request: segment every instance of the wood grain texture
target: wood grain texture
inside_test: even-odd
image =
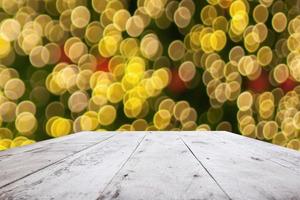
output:
[[[24,147],[18,147],[10,149],[4,151],[0,151],[0,158],[7,157],[8,155],[11,156],[15,155],[19,153],[23,153],[30,150],[49,145],[55,143],[67,142],[71,141],[74,143],[78,143],[78,142],[82,143],[83,140],[88,142],[89,141],[94,141],[94,137],[96,140],[97,138],[110,134],[108,135],[116,134],[113,132],[100,132],[84,131],[86,132],[81,132],[64,136],[63,137],[48,139],[50,140],[39,141],[39,142],[32,145],[22,146]]]
[[[134,155],[130,158],[126,164],[105,189],[99,199],[159,199],[163,200],[168,199],[229,199],[226,195],[219,187],[189,151],[183,143],[179,135],[170,133],[161,134],[159,133],[148,134],[141,144]]]
[[[1,188],[10,183],[20,179],[26,176],[65,158],[70,156],[82,150],[105,140],[114,135],[113,133],[102,133],[87,132],[76,135],[68,136],[45,142],[37,143],[38,144],[13,149],[6,152],[2,152],[2,155],[0,155],[0,188]]]
[[[300,174],[300,160],[299,151],[292,150],[287,148],[275,145],[254,139],[241,136],[241,135],[234,134],[227,132],[219,132],[225,134],[221,136],[226,140],[227,140],[236,144],[240,144],[240,147],[242,147],[265,159],[287,168],[288,168]],[[214,132],[211,134],[215,134],[217,138],[219,133]]]
[[[130,156],[135,150],[143,138],[145,134],[119,134],[115,136],[79,153],[60,162],[39,171],[15,183],[9,185],[4,188],[0,189],[0,199],[65,199],[96,199],[100,194],[100,188],[104,188],[121,167],[124,165]]]
[[[182,133],[182,138],[186,144],[212,176],[228,194],[233,199],[294,199],[292,200],[300,199],[300,175],[292,168],[285,167],[264,158],[269,156],[267,151],[263,156],[263,151],[265,148],[265,143],[252,140],[248,138],[241,138],[257,144],[252,146],[245,145],[235,137],[233,140],[234,135],[229,133],[208,133],[203,132],[198,134]],[[300,154],[296,155],[294,151],[288,150],[294,156],[300,158]],[[282,149],[273,145],[274,149]]]
[[[90,199],[94,200],[113,199],[133,200],[138,199],[165,200],[172,199],[210,199],[259,200],[263,199],[286,200],[300,200],[300,153],[292,150],[225,132],[133,132],[127,133],[107,132],[105,133],[81,133],[66,137],[43,142],[26,147],[18,148],[0,153],[0,199],[8,200],[15,199],[44,199],[73,200]]]

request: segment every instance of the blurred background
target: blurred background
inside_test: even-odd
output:
[[[204,1],[180,0],[0,0],[0,150],[31,144],[43,140],[83,131],[164,131],[224,130],[294,149],[300,151],[300,101],[299,97],[300,65],[300,0],[210,0]]]

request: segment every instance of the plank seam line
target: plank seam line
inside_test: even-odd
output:
[[[21,180],[38,172],[54,165],[68,158],[80,153],[89,149],[99,144],[100,144],[105,141],[110,139],[115,136],[117,135],[115,134],[113,135],[112,135],[108,137],[103,140],[92,145],[84,148],[78,151],[74,152],[74,153],[60,159],[48,165],[41,168],[30,173],[15,180],[1,186],[0,185],[0,189],[2,189],[8,186]]]
[[[101,195],[102,196],[104,192],[112,182],[117,175],[123,168],[131,158],[138,148],[143,141],[147,134],[147,132],[143,137],[138,143],[137,145],[134,149],[130,155],[122,165],[118,171],[117,171],[111,179],[106,185],[102,191],[101,192],[99,196],[96,200],[101,199]]]
[[[191,149],[182,138],[181,136],[180,138],[181,140],[191,153],[200,164],[208,174],[213,180],[217,185],[224,193],[229,199],[229,200],[233,200],[232,199],[228,194],[221,186],[217,181],[208,170],[198,158]]]

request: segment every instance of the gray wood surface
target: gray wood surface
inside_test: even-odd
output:
[[[226,133],[221,137],[236,144],[240,144],[240,146],[252,152],[256,155],[258,155],[266,160],[269,160],[282,166],[293,170],[298,172],[300,175],[300,161],[299,152],[291,150],[287,148],[279,146],[276,146],[270,143],[268,143],[254,139],[250,138],[246,138],[242,136],[225,132],[222,133]],[[217,133],[213,133],[211,134],[215,134]]]
[[[130,158],[126,164],[105,189],[99,199],[174,199],[197,199],[201,197],[203,199],[229,199],[227,196],[201,165],[189,151],[182,141],[179,134],[169,133],[162,134],[158,133],[155,133],[148,136],[141,144],[134,155]]]
[[[230,133],[221,133],[217,134],[213,133],[199,133],[199,135],[184,134],[182,137],[186,144],[197,158],[204,165],[207,170],[224,189],[232,199],[300,199],[300,175],[291,168],[284,167],[265,158],[269,156],[267,151],[263,153],[265,145],[270,145],[252,139],[239,136],[237,137]],[[293,158],[297,154],[300,160],[300,153],[295,151],[289,150],[290,153],[286,155],[285,159]],[[256,145],[245,145],[245,143],[256,143]],[[272,145],[274,149],[282,148]]]
[[[263,142],[225,132],[128,132],[124,133],[112,132],[99,133],[91,132],[84,132],[61,138],[45,141],[33,145],[0,152],[0,199],[61,199],[65,200],[72,199],[162,199],[247,199],[251,200],[270,199],[295,200],[300,199],[300,152],[287,149]]]
[[[42,170],[23,179],[14,184],[9,185],[0,190],[0,199],[7,199],[11,198],[16,199],[95,199],[100,195],[99,189],[105,187],[116,173],[124,164],[135,150],[145,134],[119,134],[90,148],[86,149],[75,155],[48,167],[47,169]]]
[[[6,185],[23,178],[52,164],[62,160],[77,153],[84,149],[94,145],[113,136],[113,133],[105,133],[101,134],[93,133],[81,133],[75,136],[75,134],[67,137],[63,137],[55,140],[51,140],[39,143],[32,145],[1,152],[0,157],[0,188]]]

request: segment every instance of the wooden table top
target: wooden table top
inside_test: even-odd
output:
[[[69,200],[123,199],[127,200],[136,199],[163,200],[172,199],[242,199],[256,200],[266,199],[295,200],[300,199],[300,152],[226,132],[157,132],[153,133],[139,132],[83,132],[60,138],[41,142],[34,145],[8,150],[0,153],[0,199],[50,199]]]

